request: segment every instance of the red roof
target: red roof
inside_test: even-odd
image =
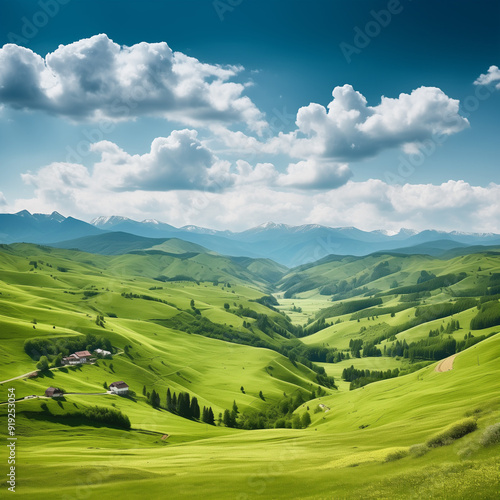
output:
[[[83,350],[85,351],[78,351],[74,354],[80,358],[89,357],[91,357],[91,353],[87,350]]]

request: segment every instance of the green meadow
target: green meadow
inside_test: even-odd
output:
[[[154,498],[317,499],[498,498],[500,455],[500,303],[500,257],[494,251],[438,258],[421,255],[376,254],[368,257],[333,257],[291,270],[267,260],[223,257],[195,245],[172,239],[151,249],[114,248],[110,255],[24,244],[4,245],[0,248],[0,403],[6,402],[9,387],[16,390],[16,494],[21,498]],[[59,367],[65,345],[93,349],[100,341],[113,347],[112,359],[99,359],[93,364]],[[213,409],[214,425],[167,407],[167,391],[196,398],[199,406]],[[130,429],[89,416],[94,406],[128,416]],[[126,381],[130,390],[128,397],[109,394],[106,388],[114,381]],[[63,398],[44,398],[44,392],[50,385],[65,390]],[[456,354],[451,371],[436,371],[439,361]],[[0,404],[2,436],[7,428],[7,404]],[[356,389],[344,377],[351,366],[356,370]],[[152,393],[159,395],[159,404],[153,404]],[[0,486],[8,487],[5,473]],[[46,356],[48,367],[39,365]]]

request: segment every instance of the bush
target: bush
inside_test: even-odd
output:
[[[483,446],[489,446],[495,444],[500,443],[500,423],[496,423],[486,428],[482,435],[480,439],[480,444]]]
[[[400,449],[389,453],[388,454],[385,458],[385,462],[390,462],[394,461],[399,460],[406,457],[409,453],[407,449]]]
[[[426,454],[429,450],[428,446],[423,443],[419,443],[421,444],[417,444],[410,447],[409,451],[415,458],[420,457]]]
[[[458,439],[472,432],[477,429],[477,421],[473,418],[466,418],[451,425],[441,432],[430,438],[427,442],[427,446],[432,447],[438,447],[451,444],[454,440]]]

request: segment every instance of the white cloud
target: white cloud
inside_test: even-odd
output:
[[[366,99],[349,85],[333,89],[333,99],[327,108],[313,103],[298,110],[296,123],[298,128],[293,137],[291,154],[298,157],[314,154],[322,157],[345,161],[363,158],[374,155],[385,149],[403,146],[409,143],[419,143],[435,134],[451,135],[469,126],[467,120],[458,115],[459,102],[448,97],[438,88],[421,87],[408,94],[401,93],[397,99],[382,97],[380,105],[368,107]],[[300,139],[300,134],[307,136]]]
[[[481,74],[474,82],[475,85],[487,85],[494,84],[495,88],[500,90],[500,70],[497,66],[493,65],[487,70],[489,71],[485,74]]]
[[[108,141],[102,141],[91,146],[92,151],[100,153],[102,159],[93,166],[93,177],[95,181],[114,190],[133,191],[137,190],[154,191],[165,191],[191,189],[221,190],[235,182],[229,173],[229,164],[217,159],[208,148],[204,147],[197,137],[197,131],[187,130],[172,131],[169,137],[159,137],[153,140],[150,152],[142,155],[130,155],[115,144]]]
[[[340,187],[326,191],[308,191],[296,189],[286,189],[279,185],[280,174],[269,164],[260,164],[254,168],[242,160],[237,165],[234,186],[221,192],[176,190],[172,191],[116,191],[105,185],[100,185],[84,166],[71,164],[51,164],[37,173],[23,177],[35,187],[35,196],[30,199],[20,199],[8,207],[11,212],[26,208],[35,212],[50,212],[55,210],[88,220],[95,216],[106,214],[119,214],[138,219],[156,218],[177,226],[193,224],[222,229],[241,230],[270,220],[296,225],[311,223],[335,227],[354,226],[365,230],[384,229],[396,231],[403,227],[419,230],[429,229],[486,232],[500,232],[500,184],[492,184],[486,187],[474,186],[462,181],[449,181],[440,185],[426,184],[391,185],[379,180],[372,179],[364,182],[349,181]]]
[[[382,151],[390,148],[401,147],[413,151],[419,144],[435,135],[444,136],[456,133],[468,127],[470,122],[459,114],[459,101],[451,98],[438,88],[430,87],[421,87],[408,94],[401,93],[398,98],[390,98],[382,96],[380,104],[369,107],[365,97],[350,85],[335,87],[332,93],[333,99],[326,107],[316,103],[312,103],[298,110],[296,118],[296,130],[289,133],[281,133],[264,142],[237,132],[219,130],[218,137],[231,148],[250,148],[254,153],[287,154],[298,159],[326,159],[338,162],[353,161],[376,155]]]
[[[29,49],[9,43],[0,49],[0,102],[15,108],[41,110],[75,119],[99,119],[122,120],[144,115],[161,116],[194,126],[215,123],[226,123],[245,122],[252,131],[261,132],[266,125],[262,114],[248,97],[243,94],[245,85],[230,80],[244,69],[240,66],[225,66],[205,64],[180,52],[173,52],[166,43],[140,43],[130,47],[117,45],[104,34],[61,46],[44,58]]]
[[[92,173],[83,165],[72,163],[54,163],[40,169],[36,174],[30,173],[21,175],[25,182],[46,193],[50,192],[52,197],[57,197],[59,193],[66,193],[68,189],[91,188],[110,191],[153,191],[200,190],[219,191],[235,183],[235,176],[229,172],[230,163],[219,160],[198,140],[196,131],[186,129],[172,132],[169,137],[159,137],[153,140],[150,152],[142,155],[131,155],[112,142],[102,141],[91,145],[91,151],[100,154],[100,159],[93,166]]]
[[[282,186],[303,189],[308,189],[325,190],[337,188],[348,181],[352,174],[347,164],[339,164],[313,158],[308,160],[302,161],[288,166],[286,174],[280,174],[278,181],[278,185]]]
[[[1,191],[0,194],[0,207],[7,206],[8,204],[6,199],[3,193]]]

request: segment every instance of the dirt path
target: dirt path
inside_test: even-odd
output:
[[[456,354],[455,354],[439,362],[435,369],[436,372],[444,372],[449,371],[453,369],[453,363],[456,356]]]

